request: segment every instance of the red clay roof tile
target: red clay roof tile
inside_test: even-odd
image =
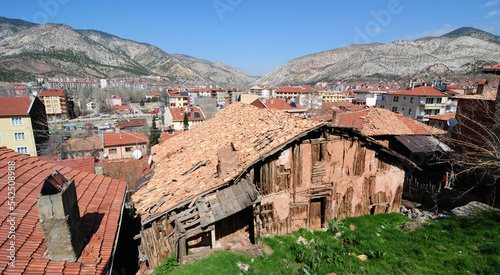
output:
[[[189,201],[200,194],[225,183],[263,155],[280,145],[295,138],[299,135],[323,125],[325,123],[306,119],[275,110],[257,108],[250,105],[245,106],[241,103],[234,103],[219,111],[209,120],[201,124],[193,125],[191,129],[166,141],[160,145],[153,146],[152,150],[153,160],[155,164],[154,173],[150,181],[140,186],[133,196],[135,206],[143,221],[154,215],[160,214],[183,202]],[[238,168],[223,178],[217,177],[217,149],[232,143],[240,153]],[[206,163],[190,173],[185,173],[201,162]]]
[[[31,105],[32,104],[32,100],[28,97],[0,97],[0,116],[27,116]]]
[[[94,266],[96,270],[102,270],[105,274],[109,273],[109,267],[113,242],[100,243],[103,238],[107,240],[114,240],[116,236],[120,211],[126,189],[125,182],[60,166],[18,153],[4,147],[0,147],[0,154],[1,164],[8,162],[15,162],[16,181],[15,181],[17,205],[12,212],[7,205],[8,165],[0,165],[0,224],[6,223],[10,213],[16,213],[16,267],[8,266],[8,261],[0,260],[0,273],[11,274],[33,273],[38,274],[46,273],[69,274],[76,274],[88,272],[95,273],[90,266]],[[42,184],[46,177],[55,170],[59,171],[67,179],[74,179],[79,200],[78,203],[81,215],[84,222],[83,229],[90,244],[82,252],[82,257],[76,262],[62,262],[49,260],[45,253],[47,249],[38,215],[37,198],[40,192]],[[0,226],[0,256],[7,251],[9,245],[7,227]],[[103,215],[101,221],[95,218],[96,212]],[[94,242],[99,242],[99,246],[91,246]]]

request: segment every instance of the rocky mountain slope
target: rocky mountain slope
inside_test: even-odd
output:
[[[180,56],[180,59],[154,46],[148,44],[120,38],[103,32],[91,30],[75,30],[67,25],[55,24],[45,24],[39,25],[21,20],[9,19],[0,17],[0,71],[7,72],[21,72],[29,74],[66,74],[79,76],[110,77],[129,75],[158,75],[172,79],[196,80],[231,85],[246,85],[255,79],[247,76],[242,71],[219,62],[215,63],[190,57]]]
[[[255,82],[270,85],[289,85],[309,83],[314,83],[319,81],[350,80],[368,78],[399,78],[422,77],[438,75],[463,75],[476,72],[480,65],[500,62],[500,45],[495,41],[500,37],[472,28],[462,28],[440,37],[428,37],[413,41],[400,40],[385,44],[373,44],[353,45],[341,48],[309,55],[292,60],[278,67]]]

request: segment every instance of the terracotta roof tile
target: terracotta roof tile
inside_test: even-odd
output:
[[[377,108],[364,109],[366,110],[338,114],[338,120],[334,124],[339,126],[350,127],[354,127],[360,129],[361,133],[368,136],[391,135],[421,135],[442,134],[446,131],[431,127],[422,123],[400,115],[385,109]]]
[[[32,104],[32,100],[28,97],[0,97],[0,116],[27,116],[31,105]]]
[[[88,272],[95,274],[94,270],[102,270],[104,275],[109,273],[109,268],[113,246],[113,242],[101,242],[102,239],[109,240],[115,240],[121,207],[126,189],[125,182],[56,165],[52,163],[41,161],[36,157],[31,157],[17,153],[5,147],[0,147],[0,157],[2,161],[0,167],[0,224],[5,224],[10,213],[16,213],[16,267],[8,266],[8,261],[4,260],[0,261],[0,273],[11,274],[31,273],[36,274],[84,274]],[[77,262],[50,261],[45,254],[47,249],[39,219],[37,203],[37,198],[41,190],[41,185],[47,176],[55,170],[59,171],[66,179],[74,179],[75,183],[81,217],[85,220],[83,227],[86,237],[89,241]],[[3,165],[9,161],[15,162],[16,184],[16,208],[12,212],[8,207],[7,203],[8,165]],[[7,255],[1,254],[6,252],[9,244],[7,226],[0,226],[0,255],[5,260]],[[102,219],[91,218],[97,213],[102,214]],[[100,245],[94,246],[95,242]]]
[[[313,121],[275,110],[263,109],[249,105],[245,106],[241,103],[234,103],[215,114],[211,119],[201,124],[193,125],[191,129],[166,141],[162,144],[153,146],[152,150],[154,165],[154,174],[150,181],[140,186],[133,196],[135,206],[143,221],[154,215],[160,214],[183,202],[191,201],[196,196],[213,188],[221,185],[230,180],[259,158],[278,146],[292,140],[301,134],[324,124],[323,122]],[[223,178],[217,176],[217,150],[232,143],[239,154],[239,167]],[[185,173],[201,163],[205,164],[190,173]]]
[[[273,99],[271,104],[271,99],[258,99],[251,103],[251,105],[261,108],[265,108],[278,110],[283,111],[305,111],[308,109],[304,107],[299,105],[294,105],[297,107],[292,107],[292,105],[282,99]]]
[[[417,96],[433,96],[446,97],[446,95],[439,90],[435,88],[426,86],[420,86],[422,87],[417,87],[412,90],[403,90],[387,93],[390,95],[398,95]]]
[[[95,167],[95,158],[93,157],[86,157],[84,158],[69,159],[61,160],[46,160],[49,162],[55,163],[55,164],[73,169],[90,173],[94,173]]]
[[[454,113],[449,113],[441,115],[437,115],[429,116],[429,119],[438,120],[448,121],[449,119],[457,117],[456,116],[456,112],[452,112]]]
[[[191,120],[205,120],[205,117],[203,112],[197,107],[190,107],[192,108],[188,108],[188,119]],[[173,121],[182,121],[184,118],[184,113],[186,110],[186,108],[168,108],[167,110],[169,111],[172,117]],[[197,112],[199,116],[196,115]]]
[[[134,144],[139,144],[148,143],[148,139],[144,134],[140,133],[130,132],[124,131],[120,131],[118,132],[104,132],[104,147],[117,146],[127,145]]]
[[[66,90],[62,89],[45,89],[40,92],[39,96],[64,96],[64,94]]]

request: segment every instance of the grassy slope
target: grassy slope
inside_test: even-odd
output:
[[[452,218],[438,222],[428,221],[423,228],[410,232],[403,232],[397,228],[410,220],[399,213],[384,214],[346,219],[340,222],[331,221],[329,232],[300,230],[289,235],[263,239],[265,243],[275,250],[273,254],[255,258],[223,251],[217,252],[207,258],[182,267],[175,267],[170,274],[313,274],[328,274],[334,272],[338,274],[497,274],[500,269],[500,243],[497,239],[500,233],[500,212],[485,212],[474,218]],[[249,270],[245,271],[236,266],[238,262],[248,264]],[[366,255],[369,259],[361,262],[357,256]],[[334,235],[341,231],[343,235],[335,239]],[[159,270],[166,267],[160,266]]]

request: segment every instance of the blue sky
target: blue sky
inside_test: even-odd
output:
[[[212,61],[219,61],[241,69],[249,75],[261,76],[289,60],[306,55],[353,44],[381,42],[386,43],[401,39],[414,40],[424,36],[439,36],[462,26],[472,26],[500,36],[500,0],[444,0],[440,1],[414,0],[348,1],[320,0],[313,1],[279,0],[157,0],[135,1],[59,0],[2,0],[0,16],[19,19],[37,23],[64,23],[76,29],[97,29],[124,38],[154,45],[169,53],[181,53]]]

